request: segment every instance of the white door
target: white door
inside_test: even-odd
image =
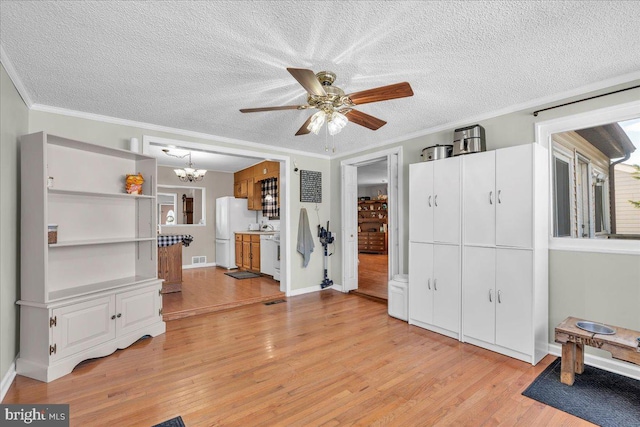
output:
[[[493,344],[495,340],[495,303],[496,299],[495,286],[496,250],[492,248],[474,247],[464,247],[463,276],[463,286],[462,290],[463,298],[463,332],[464,336],[484,341]]]
[[[433,189],[433,241],[437,242],[452,243],[460,243],[460,157],[442,159],[431,162],[434,166],[433,179],[434,184]]]
[[[357,167],[352,165],[342,165],[342,171],[343,187],[344,191],[342,195],[342,212],[343,226],[342,230],[343,248],[343,290],[346,291],[357,289],[358,285],[358,241],[357,218]]]
[[[433,196],[432,192],[433,184],[433,164],[436,162],[423,162],[410,165],[409,207],[409,235],[410,241],[419,242],[433,242]]]
[[[496,220],[496,245],[502,246],[528,248],[532,248],[533,222],[533,157],[533,146],[529,144],[496,150],[496,187],[497,193]]]
[[[113,296],[107,296],[89,301],[59,308],[52,310],[52,314],[56,319],[56,326],[53,327],[52,342],[56,349],[52,356],[52,360],[63,358],[71,354],[75,354],[115,338],[116,326],[114,310]]]
[[[431,244],[410,242],[409,253],[409,316],[410,320],[416,320],[424,323],[433,324],[433,292],[432,288],[433,282],[433,245]]]
[[[497,249],[496,272],[496,344],[528,355],[532,354],[533,333],[532,328],[532,318],[533,254],[530,250],[507,249]]]
[[[116,322],[118,330],[118,334],[125,334],[155,323],[161,321],[161,316],[160,309],[162,305],[159,293],[160,287],[152,287],[126,292],[116,295]]]
[[[464,240],[465,244],[484,245],[495,245],[495,206],[496,201],[495,184],[495,152],[489,151],[463,157],[463,195],[464,205],[463,216]]]
[[[460,291],[459,246],[434,244],[433,247],[433,278],[432,285],[434,297],[433,310],[433,324],[440,327],[459,334],[460,300]]]

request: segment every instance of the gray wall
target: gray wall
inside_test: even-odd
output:
[[[553,337],[553,329],[561,320],[570,315],[583,317],[624,327],[640,330],[640,316],[637,307],[640,302],[640,256],[579,252],[550,251],[549,292],[550,303],[549,320],[550,337]],[[550,106],[544,105],[471,123],[469,125],[478,123],[485,128],[488,150],[535,142],[535,123],[640,100],[640,88],[615,94],[540,113],[538,117],[533,116],[532,111]],[[421,162],[420,154],[424,147],[453,141],[453,128],[382,147],[375,148],[352,155],[334,159],[331,163],[331,176],[340,177],[340,162],[351,157],[357,157],[394,146],[402,146],[404,163],[402,167],[404,184],[404,204],[401,210],[404,220],[404,227],[400,241],[404,246],[404,273],[408,272],[408,196],[409,164]],[[556,105],[640,84],[640,80],[552,103]],[[335,255],[331,257],[331,268],[335,277],[342,281],[342,254],[339,246]],[[340,205],[333,204],[331,214],[332,223],[338,230],[341,225]],[[340,182],[337,178],[332,183],[332,194],[341,194]],[[366,140],[359,145],[366,146]],[[612,292],[602,292],[606,289]]]
[[[204,187],[206,195],[206,225],[167,226],[162,227],[162,234],[189,234],[195,238],[189,247],[183,247],[182,254],[182,262],[184,266],[191,265],[193,256],[207,256],[207,263],[215,263],[215,200],[220,197],[227,196],[233,196],[234,174],[221,172],[208,171],[202,181],[191,183],[181,182],[170,167],[158,166],[158,185],[182,186],[187,187]],[[179,192],[177,204],[182,207],[181,197]]]
[[[18,309],[15,303],[19,298],[19,239],[20,217],[19,154],[17,138],[28,131],[28,109],[15,88],[4,67],[0,65],[0,169],[1,173],[0,182],[0,217],[0,380],[5,376],[18,353]]]

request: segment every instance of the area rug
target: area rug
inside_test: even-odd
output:
[[[586,365],[583,374],[576,374],[573,387],[560,383],[561,358],[557,358],[542,372],[522,394],[528,397],[588,421],[603,427],[640,426],[640,381]]]
[[[244,271],[240,271],[236,272],[231,272],[223,273],[236,279],[246,279],[260,277],[260,275],[255,273]]]
[[[153,426],[151,427],[186,427],[181,417],[179,416],[177,417],[176,417]]]

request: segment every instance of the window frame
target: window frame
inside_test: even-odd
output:
[[[550,197],[550,208],[552,219],[550,226],[551,233],[554,238],[575,238],[575,233],[577,229],[576,216],[572,214],[575,203],[575,195],[573,190],[574,186],[574,168],[572,154],[565,149],[565,148],[558,145],[553,145],[551,167],[551,179],[552,185]],[[555,198],[556,181],[555,166],[554,162],[556,158],[560,159],[568,164],[569,190],[569,209],[570,213],[569,217],[570,227],[570,236],[556,236],[556,224],[557,212]]]
[[[551,138],[553,134],[633,119],[640,117],[640,101],[634,101],[621,104],[534,123],[535,139],[540,145],[548,150],[548,160],[546,165],[550,178],[553,156]],[[640,240],[611,239],[597,238],[593,239],[557,238],[553,236],[553,217],[554,207],[548,210],[549,238],[549,250],[555,250],[581,252],[610,253],[640,255]],[[553,194],[552,189],[553,182],[551,178],[547,190],[547,199],[552,203]]]

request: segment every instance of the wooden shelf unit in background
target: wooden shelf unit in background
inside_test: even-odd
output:
[[[388,200],[359,200],[358,205],[358,248],[359,252],[368,253],[387,254],[388,248],[388,236],[387,232],[388,214]]]

